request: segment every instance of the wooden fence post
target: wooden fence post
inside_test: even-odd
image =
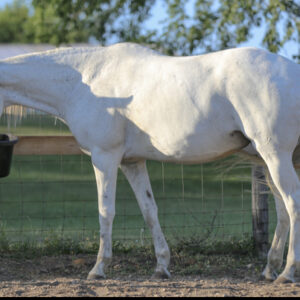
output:
[[[263,166],[253,165],[252,168],[252,213],[253,235],[255,248],[259,256],[263,257],[267,256],[269,246],[268,245],[268,225],[269,221],[268,212],[268,195],[269,189],[265,182],[265,175]]]

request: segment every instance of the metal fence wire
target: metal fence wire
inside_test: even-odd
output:
[[[99,239],[99,228],[96,184],[92,166],[89,156],[83,155],[50,155],[14,156],[10,176],[0,179],[0,230],[10,241],[15,242],[30,240],[41,241],[52,236],[68,239],[84,240]],[[148,161],[147,165],[154,195],[158,208],[160,224],[168,240],[192,237],[220,239],[224,240],[231,237],[241,237],[252,234],[251,201],[251,165],[247,163],[240,163],[232,167],[232,157],[220,161],[196,165],[185,165]],[[133,192],[123,174],[119,171],[117,184],[116,199],[116,214],[113,227],[113,239],[143,244],[151,240],[151,235],[144,221]],[[0,124],[1,132],[8,132],[16,135],[31,134],[45,135],[54,133],[58,135],[68,134],[68,129],[62,124],[51,117],[40,114],[26,116],[20,125],[7,127],[7,119],[3,117]],[[270,230],[274,230],[275,213],[273,199],[269,196]]]

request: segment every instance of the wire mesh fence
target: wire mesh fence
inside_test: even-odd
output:
[[[35,155],[33,156],[14,156],[10,176],[0,179],[0,231],[12,242],[31,240],[41,241],[53,236],[65,239],[88,240],[99,238],[99,229],[96,185],[92,166],[89,157],[85,155]],[[252,234],[251,201],[251,165],[247,163],[240,163],[233,167],[231,163],[232,157],[220,161],[197,165],[185,165],[148,161],[147,165],[154,195],[158,208],[160,223],[168,240],[192,237],[222,239],[226,239],[230,237],[241,237]],[[113,227],[113,239],[143,244],[152,239],[144,221],[133,193],[123,174],[119,171],[116,195],[116,215]],[[67,127],[59,121],[41,114],[33,114],[24,118],[21,125],[7,127],[7,116],[2,117],[0,126],[1,132],[7,132],[17,135],[31,134],[46,135],[52,134],[63,135],[69,134]],[[272,197],[270,197],[270,232],[275,228],[275,212]]]

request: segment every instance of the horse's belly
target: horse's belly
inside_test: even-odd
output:
[[[237,131],[217,134],[216,136],[205,136],[193,135],[185,137],[181,140],[178,140],[172,144],[165,144],[154,139],[146,135],[140,134],[135,135],[135,138],[131,139],[127,145],[124,157],[124,161],[133,161],[139,159],[146,159],[164,161],[186,163],[199,163],[214,160],[226,156],[243,148],[249,143],[249,140],[245,138],[241,132]]]

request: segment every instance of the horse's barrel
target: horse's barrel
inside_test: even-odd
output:
[[[0,134],[0,177],[5,177],[9,175],[11,165],[13,150],[14,144],[16,144],[18,140],[18,138],[10,134]]]

